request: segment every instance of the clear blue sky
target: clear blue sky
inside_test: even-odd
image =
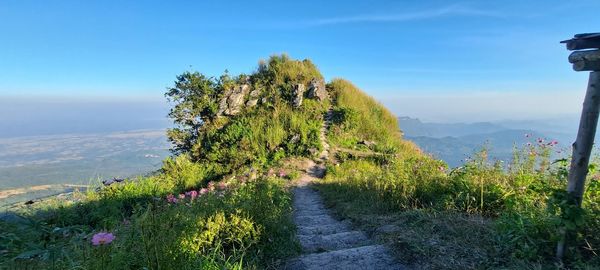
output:
[[[260,2],[240,1],[45,1],[5,0],[0,2],[0,96],[104,98],[109,99],[159,99],[176,75],[191,68],[209,75],[218,75],[226,69],[233,73],[251,73],[259,59],[284,51],[294,58],[311,58],[327,78],[344,77],[384,102],[399,114],[435,119],[436,115],[456,113],[456,119],[490,109],[480,117],[510,118],[517,114],[529,114],[541,118],[543,114],[576,112],[585,87],[586,75],[572,72],[566,59],[569,53],[557,42],[582,32],[600,32],[600,1],[264,1]]]

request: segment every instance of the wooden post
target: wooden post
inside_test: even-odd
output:
[[[569,50],[592,49],[594,50],[577,51],[572,53],[569,57],[569,62],[573,64],[574,71],[591,71],[589,78],[588,85],[584,101],[576,141],[572,144],[573,150],[568,179],[567,191],[568,195],[577,208],[581,206],[585,189],[585,182],[588,172],[589,162],[595,138],[600,111],[600,52],[598,49],[600,46],[600,33],[598,33],[576,35],[572,40],[563,41]],[[561,260],[564,256],[566,242],[569,232],[566,227],[560,229],[561,238],[557,246],[556,253],[557,259]]]
[[[595,137],[600,110],[600,72],[591,72],[589,78],[588,86],[584,102],[576,141],[573,145],[573,151],[570,170],[569,172],[567,192],[571,194],[576,199],[576,203],[580,206],[582,201],[584,190],[584,186],[588,170],[589,161]]]
[[[567,193],[571,196],[578,207],[581,207],[585,186],[585,182],[588,171],[588,167],[597,127],[600,111],[600,72],[591,72],[583,105],[577,137],[575,143],[571,146],[573,147],[572,158],[568,178]],[[556,254],[557,258],[562,259],[564,255],[566,237],[567,231],[563,228],[561,232],[562,238],[558,244]]]

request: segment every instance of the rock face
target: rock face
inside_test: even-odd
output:
[[[247,84],[242,84],[231,89],[226,92],[220,102],[219,106],[218,115],[226,115],[230,116],[238,114],[242,109],[246,95],[247,95],[251,87]]]
[[[302,83],[294,85],[293,90],[293,101],[292,99],[293,105],[295,108],[299,107],[302,105],[305,88],[304,84],[300,84]]]
[[[320,101],[327,99],[327,95],[328,96],[324,81],[322,80],[317,79],[313,79],[309,84],[308,89],[308,98],[316,99]]]

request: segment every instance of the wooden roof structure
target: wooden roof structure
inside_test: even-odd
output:
[[[573,50],[596,49],[600,49],[600,33],[585,33],[583,34],[575,34],[573,39],[566,40],[560,42],[566,44],[567,50]]]

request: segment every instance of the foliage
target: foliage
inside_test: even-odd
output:
[[[341,147],[348,148],[354,148],[359,147],[358,143],[364,141],[373,141],[375,144],[375,150],[384,152],[390,149],[394,152],[400,151],[409,154],[417,153],[417,147],[413,144],[409,142],[401,140],[401,136],[396,117],[378,102],[364,93],[348,81],[341,79],[335,79],[326,86],[333,101],[333,124],[328,135],[328,140],[332,143]]]
[[[174,147],[173,149],[175,153],[182,153],[190,151],[192,146],[197,143],[202,129],[205,125],[211,123],[217,116],[218,105],[219,100],[228,88],[232,86],[233,80],[226,74],[222,75],[218,80],[204,75],[197,72],[185,72],[178,76],[174,87],[169,88],[165,95],[168,99],[175,104],[169,113],[169,117],[173,119],[175,124],[179,127],[169,130],[167,134]]]
[[[290,104],[292,85],[299,83],[307,84],[314,79],[322,79],[321,74],[309,60],[297,61],[282,54],[260,63],[257,71],[250,75],[231,77],[226,73],[217,79],[195,72],[186,72],[178,76],[174,86],[167,90],[166,96],[174,105],[169,114],[177,127],[168,131],[175,156],[164,160],[162,169],[154,175],[91,189],[85,194],[77,194],[66,200],[55,198],[25,209],[15,222],[0,221],[0,263],[10,268],[80,269],[259,269],[276,267],[282,260],[298,252],[291,216],[290,194],[283,179],[298,177],[294,171],[274,178],[267,172],[270,167],[281,166],[280,161],[293,157],[311,157],[322,148],[319,138],[322,118],[329,103],[307,99],[300,108],[293,108]],[[217,115],[219,104],[229,90],[243,83],[249,83],[252,90],[260,90],[261,104],[246,108],[238,115],[226,117]],[[97,232],[110,232],[116,237],[110,244],[93,246],[89,240]]]
[[[565,193],[567,160],[550,163],[549,158],[555,142],[546,142],[542,139],[537,139],[523,148],[515,150],[513,162],[506,168],[501,162],[489,163],[485,148],[473,159],[463,166],[449,171],[444,163],[422,154],[416,149],[401,141],[399,135],[391,131],[398,130],[394,117],[372,99],[346,81],[335,80],[328,85],[334,93],[334,110],[333,125],[328,135],[334,147],[360,149],[359,141],[372,140],[378,146],[371,155],[358,156],[350,152],[340,152],[337,156],[340,162],[339,166],[329,166],[325,180],[318,185],[328,201],[346,216],[360,220],[368,227],[378,224],[378,218],[372,218],[372,213],[378,213],[382,218],[390,215],[406,216],[415,211],[425,211],[434,218],[439,215],[444,217],[455,226],[454,232],[464,229],[453,218],[469,220],[479,217],[493,221],[484,226],[479,253],[459,252],[461,261],[453,264],[442,263],[432,268],[527,268],[553,265],[554,251],[562,226],[579,231],[573,238],[566,263],[572,268],[583,268],[589,265],[599,265],[600,229],[597,222],[600,218],[597,172],[594,165],[588,183],[583,209],[569,207]],[[405,253],[407,248],[432,260],[447,261],[446,253],[441,250],[439,254],[424,253],[423,250],[433,248],[427,243],[421,243],[424,247],[401,245],[399,253]],[[406,231],[418,230],[432,238],[438,238],[436,230],[421,230],[422,223],[414,224],[407,220],[403,225]],[[455,235],[449,233],[439,241],[463,243],[471,242],[465,234]],[[421,241],[403,231],[388,239],[408,238],[412,241]],[[367,219],[361,220],[361,215],[370,215]],[[380,156],[384,156],[389,160],[382,162]],[[484,256],[478,259],[473,256]]]
[[[296,252],[290,216],[291,203],[289,193],[284,189],[282,180],[271,178],[248,182],[232,182],[226,191],[209,193],[195,199],[174,204],[168,203],[164,197],[136,204],[128,217],[121,212],[106,210],[119,203],[116,198],[123,198],[115,188],[100,195],[106,204],[95,204],[94,208],[86,207],[87,202],[69,206],[61,211],[72,211],[81,215],[80,219],[65,219],[51,220],[30,216],[17,223],[1,222],[0,245],[9,251],[0,257],[4,264],[14,268],[38,267],[52,269],[66,269],[81,267],[88,269],[168,269],[178,268],[189,269],[205,268],[209,269],[234,268],[262,268],[273,264],[277,258],[286,257]],[[90,243],[91,235],[100,230],[114,231],[116,238],[110,245],[95,247]],[[118,224],[113,222],[87,223],[87,215],[102,216],[102,220],[119,220]],[[91,211],[86,214],[76,210],[79,205]],[[65,225],[59,220],[68,221],[71,225]]]

